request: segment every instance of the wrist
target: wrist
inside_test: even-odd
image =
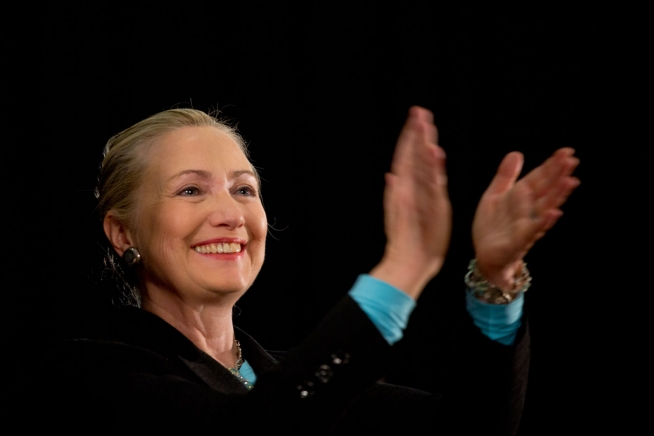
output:
[[[475,256],[474,261],[476,270],[483,278],[494,286],[506,292],[514,292],[515,280],[521,273],[525,264],[521,259],[512,262],[508,264],[497,265],[485,258],[488,256]]]
[[[398,261],[386,256],[385,256],[380,263],[371,270],[369,275],[377,279],[385,282],[404,292],[415,300],[417,299],[426,285],[435,275],[435,273],[430,273],[431,269],[415,267],[417,265],[403,261]]]
[[[476,298],[490,304],[507,304],[511,302],[520,294],[527,291],[531,284],[531,276],[524,262],[520,261],[521,268],[514,272],[510,280],[511,284],[502,288],[498,287],[487,279],[479,269],[476,259],[472,259],[468,267],[468,271],[464,280],[466,284]]]

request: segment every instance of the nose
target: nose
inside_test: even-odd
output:
[[[209,215],[209,222],[212,227],[225,227],[229,229],[235,229],[244,225],[245,223],[244,209],[242,205],[228,193],[224,192],[214,196],[214,198],[211,204],[211,209]]]

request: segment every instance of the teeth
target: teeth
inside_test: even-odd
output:
[[[224,253],[236,253],[241,252],[241,244],[235,243],[213,243],[205,245],[195,247],[195,251],[199,253],[207,254]]]

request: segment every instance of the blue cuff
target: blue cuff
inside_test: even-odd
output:
[[[415,301],[405,293],[383,281],[377,279],[367,274],[360,274],[357,279],[349,294],[360,307],[368,316],[389,344],[392,345],[403,337],[403,331],[407,325],[409,317],[416,305]]]
[[[520,293],[510,304],[490,304],[479,300],[473,296],[472,292],[468,289],[466,292],[466,307],[473,319],[474,324],[489,338],[505,345],[513,345],[517,332],[521,324],[522,312],[524,301],[523,293]]]

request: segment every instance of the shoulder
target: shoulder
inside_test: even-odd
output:
[[[170,375],[192,377],[179,359],[180,355],[196,357],[201,351],[179,332],[159,318],[140,309],[129,307],[105,311],[93,323],[67,337],[53,341],[48,353],[53,359],[50,368],[71,376],[71,381],[89,382],[88,377],[110,379],[116,374],[139,373],[160,376]]]

